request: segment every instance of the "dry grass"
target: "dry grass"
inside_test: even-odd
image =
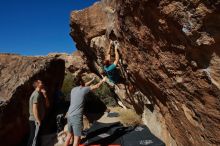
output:
[[[131,109],[120,109],[119,112],[120,118],[119,116],[121,123],[125,126],[134,126],[142,124],[141,116],[137,115],[135,111]]]
[[[85,116],[83,116],[83,130],[89,129],[90,127],[90,123],[87,117]]]

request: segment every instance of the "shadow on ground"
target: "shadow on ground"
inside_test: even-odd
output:
[[[152,146],[165,146],[165,144],[159,139],[151,133],[149,129],[145,126],[144,125],[132,127],[124,127],[120,122],[114,123],[107,123],[109,124],[96,122],[92,126],[88,132],[86,137],[82,140],[82,144],[87,145],[91,145],[98,144],[102,146],[106,146],[110,144],[117,144],[123,146],[141,146],[145,145]]]

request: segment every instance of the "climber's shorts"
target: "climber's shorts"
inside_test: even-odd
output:
[[[75,115],[67,118],[68,126],[68,132],[73,133],[75,137],[76,136],[82,136],[83,124],[83,116],[81,115]]]

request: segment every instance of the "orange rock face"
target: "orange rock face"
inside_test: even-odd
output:
[[[102,61],[104,60],[104,54],[109,44],[110,33],[114,33],[120,43],[120,50],[121,61],[120,65],[121,71],[128,82],[134,85],[136,92],[140,92],[144,95],[139,98],[132,96],[127,99],[127,102],[144,115],[144,120],[148,125],[150,129],[168,145],[181,145],[185,146],[190,145],[220,145],[220,59],[220,9],[219,0],[213,1],[202,1],[196,0],[183,1],[177,0],[173,1],[167,0],[111,0],[113,1],[104,0],[84,10],[71,12],[71,36],[76,43],[79,50],[84,52],[87,58],[89,66],[95,73],[99,74],[103,69]],[[148,100],[152,103],[153,110],[146,105]],[[158,125],[153,125],[154,121]]]

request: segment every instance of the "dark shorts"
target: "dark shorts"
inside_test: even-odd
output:
[[[67,118],[68,126],[68,132],[73,133],[75,137],[76,136],[82,136],[83,124],[83,116],[81,115],[73,115],[75,116],[71,116]]]

